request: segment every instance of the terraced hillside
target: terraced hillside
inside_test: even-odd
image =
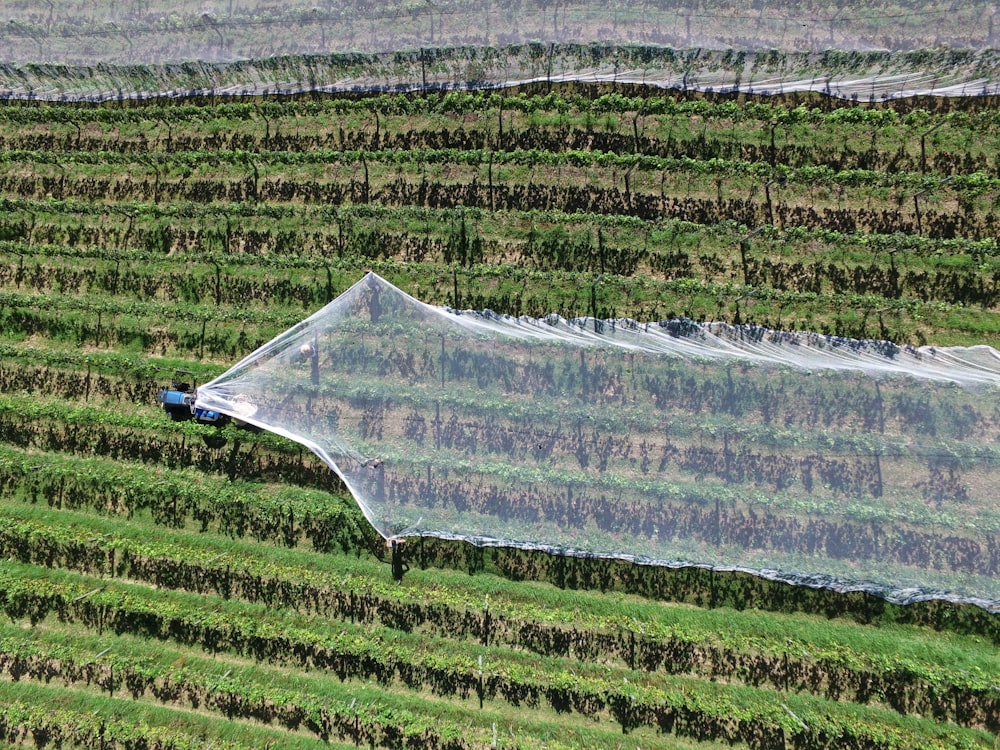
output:
[[[514,314],[718,320],[914,343],[995,344],[1000,326],[1000,118],[991,99],[898,101],[864,106],[816,96],[726,99],[611,86],[547,86],[485,93],[55,104],[9,102],[0,108],[0,595],[0,739],[14,745],[111,747],[741,747],[994,747],[1000,726],[1000,619],[983,608],[932,602],[901,607],[860,594],[782,585],[743,575],[572,558],[424,539],[410,541],[403,582],[392,582],[383,546],[329,471],[306,451],[273,435],[169,422],[155,396],[179,368],[201,383],[329,300],[370,269],[428,302]]]

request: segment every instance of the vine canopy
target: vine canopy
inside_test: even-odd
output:
[[[868,590],[900,603],[929,597],[970,601],[1000,612],[1000,352],[990,347],[932,348],[676,320],[655,323],[615,320],[510,317],[429,306],[370,273],[339,297],[197,390],[198,403],[305,444],[341,477],[373,526],[386,538],[426,535],[671,565],[696,565],[745,570],[802,584]]]

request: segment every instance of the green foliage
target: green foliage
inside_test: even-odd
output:
[[[423,300],[512,314],[726,320],[914,343],[990,343],[998,325],[997,112],[989,100],[846,103],[815,97],[733,98],[581,84],[433,93],[133,102],[122,105],[5,103],[0,112],[0,482],[2,489],[0,604],[12,622],[0,630],[0,668],[6,677],[0,735],[59,744],[183,747],[311,747],[320,743],[408,747],[604,747],[688,743],[695,746],[989,747],[997,730],[996,616],[979,607],[933,601],[902,607],[863,593],[797,587],[737,572],[662,567],[420,537],[407,546],[411,570],[398,586],[385,569],[386,550],[333,473],[305,450],[274,436],[169,422],[156,406],[156,392],[181,368],[202,383],[372,270]],[[590,63],[691,65],[683,50],[538,45],[515,53],[544,66],[549,54],[575,55]],[[833,493],[803,503],[770,486],[755,493],[761,514],[836,509],[862,539],[875,516],[870,504]],[[793,457],[816,448],[802,429],[771,414],[772,422],[730,437]],[[888,511],[952,529],[997,522],[980,508],[958,515],[923,499],[899,498]],[[672,438],[708,461],[731,424],[710,409],[702,425],[679,425]],[[445,69],[456,57],[487,66],[502,49],[393,54],[393,64]],[[662,492],[703,497],[701,512],[729,509],[711,479],[680,472]],[[711,65],[777,71],[800,62],[786,55],[704,52]],[[517,417],[489,395],[469,389],[443,399],[445,413],[471,403],[497,420]],[[823,414],[835,446],[871,449],[885,444],[840,425],[835,403]],[[482,466],[499,485],[529,481],[535,469],[500,457]],[[897,63],[877,54],[827,52],[829,70]],[[314,65],[371,66],[379,56],[346,55]],[[997,460],[991,445],[958,458],[964,467]],[[258,63],[276,77],[297,69],[298,59]],[[693,377],[685,397],[720,387],[712,379]],[[763,410],[761,394],[747,388],[740,405]],[[611,422],[589,431],[603,440],[622,426]],[[573,388],[583,387],[570,368],[558,373]],[[175,73],[189,81],[203,73],[189,65]],[[600,490],[628,494],[624,479]],[[861,396],[845,388],[841,406]],[[381,395],[373,377],[365,397]]]

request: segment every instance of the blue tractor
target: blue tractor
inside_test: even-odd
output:
[[[171,388],[160,390],[159,400],[164,410],[173,421],[182,421],[193,420],[200,423],[222,427],[230,420],[229,416],[218,411],[205,409],[197,406],[196,397],[197,391],[187,382],[175,380]]]

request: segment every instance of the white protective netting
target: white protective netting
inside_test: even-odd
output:
[[[231,0],[149,0],[133,3],[0,1],[0,98],[83,102],[151,97],[286,94],[308,91],[394,91],[508,87],[523,83],[564,81],[638,83],[675,89],[771,95],[813,90],[862,102],[921,95],[978,96],[1000,94],[1000,13],[994,0],[871,0],[863,4],[834,0],[763,2],[755,0],[702,0],[696,4],[671,0],[559,0],[446,0],[398,2],[287,0],[281,3],[235,2]]]
[[[423,304],[371,273],[335,300],[198,390],[199,402],[309,446],[342,477],[368,519],[384,537],[428,535],[678,564],[744,569],[779,578],[873,590],[896,602],[932,596],[975,601],[993,610],[1000,601],[1000,357],[994,348],[901,348],[891,344],[714,324],[511,318],[484,312],[460,312]]]

